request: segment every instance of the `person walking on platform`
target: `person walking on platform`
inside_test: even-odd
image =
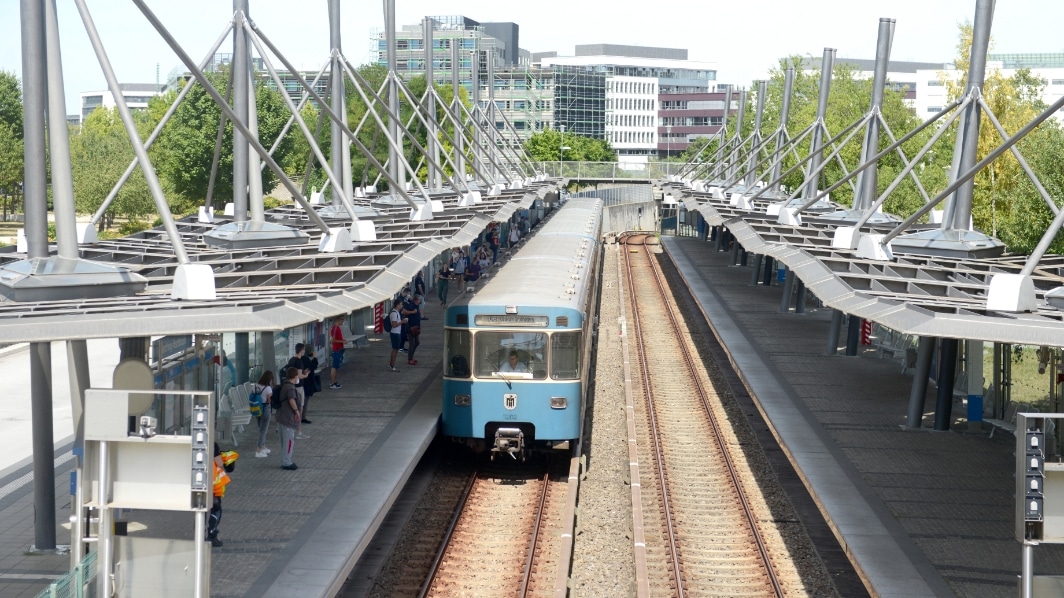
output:
[[[270,452],[270,449],[266,447],[266,440],[271,418],[271,401],[273,389],[274,375],[272,371],[266,370],[259,378],[253,390],[259,393],[262,406],[262,412],[259,418],[259,434],[256,449],[255,458],[266,458]]]
[[[278,421],[280,433],[282,453],[282,469],[289,470],[299,469],[292,459],[294,451],[294,442],[301,417],[298,400],[299,396],[296,390],[296,383],[300,374],[300,370],[294,367],[289,367],[285,372],[285,380],[279,391],[281,399],[280,406],[278,410]]]
[[[437,275],[437,293],[442,305],[446,306],[449,287],[449,283],[453,274],[449,262],[445,261]]]
[[[402,300],[398,298],[393,301],[392,308],[388,316],[391,324],[390,335],[392,349],[390,359],[389,370],[395,372],[399,371],[395,366],[396,357],[402,344],[402,327],[408,321],[401,316],[400,311],[402,304]]]
[[[343,386],[337,382],[338,372],[343,362],[345,346],[345,341],[342,330],[342,325],[345,319],[343,315],[335,318],[329,334],[331,346],[331,358],[330,389],[338,389]]]

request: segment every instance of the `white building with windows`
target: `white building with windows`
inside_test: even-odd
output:
[[[997,70],[1005,79],[1014,76],[1017,71],[1025,68],[1030,70],[1032,75],[1043,80],[1045,84],[1040,99],[1049,106],[1064,96],[1064,53],[1046,54],[988,54],[987,72]],[[939,69],[917,71],[915,110],[918,116],[926,120],[943,109],[949,102],[947,88],[943,80],[959,81],[964,73],[953,68],[953,64],[948,64]],[[1053,116],[1064,121],[1064,112],[1059,111]]]
[[[151,98],[162,94],[163,87],[156,84],[120,84],[121,93],[130,109],[146,109]],[[80,94],[81,102],[80,123],[83,123],[90,113],[100,106],[112,108],[117,105],[113,94],[108,90],[101,91],[87,91]]]
[[[715,63],[688,60],[688,50],[682,49],[604,44],[576,45],[576,55],[570,57],[546,56],[541,59],[544,68],[564,66],[573,69],[582,69],[605,75],[605,137],[617,152],[619,162],[644,163],[665,153],[668,146],[665,126],[660,117],[660,101],[665,95],[707,93],[717,87]]]
[[[606,86],[606,137],[613,147],[618,149],[623,148],[626,156],[657,154],[658,102],[659,87],[657,78],[625,76],[607,77]]]

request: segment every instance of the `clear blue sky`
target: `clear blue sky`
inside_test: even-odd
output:
[[[727,2],[680,2],[658,3],[621,0],[609,3],[549,0],[522,3],[479,0],[397,0],[397,24],[416,24],[425,15],[463,15],[479,21],[513,21],[520,25],[520,46],[533,52],[553,50],[572,55],[575,44],[608,43],[688,48],[690,59],[717,63],[719,81],[745,85],[764,74],[780,56],[795,54],[820,56],[824,47],[835,47],[840,57],[873,58],[879,17],[897,19],[892,59],[945,62],[956,56],[957,24],[974,18],[975,0],[892,0],[886,3],[848,0],[742,0]],[[129,0],[87,0],[121,82],[155,82],[157,64],[162,81],[179,61]],[[250,0],[251,17],[297,66],[317,70],[328,56],[328,32],[325,0]],[[993,30],[994,52],[1064,52],[1064,42],[1059,31],[1064,19],[1064,0],[1008,0],[997,3]],[[147,0],[194,59],[200,60],[224,27],[232,8],[225,0]],[[107,87],[72,0],[58,0],[68,113],[78,112],[78,93]],[[342,31],[346,56],[357,65],[370,59],[370,30],[383,28],[383,3],[345,0],[342,5]],[[19,1],[0,0],[0,71],[21,72]]]

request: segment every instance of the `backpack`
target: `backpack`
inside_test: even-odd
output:
[[[286,381],[279,387],[274,389],[274,391],[271,396],[271,407],[275,410],[280,410],[282,403],[282,397],[285,386],[290,383]]]
[[[249,411],[252,416],[257,417],[261,417],[263,413],[262,392],[263,389],[256,384],[253,388],[253,390],[249,395]]]
[[[391,312],[383,319],[383,330],[386,332],[391,332],[393,326],[390,318]],[[391,310],[394,311],[396,310]]]

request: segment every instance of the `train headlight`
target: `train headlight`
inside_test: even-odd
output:
[[[471,406],[471,396],[467,394],[460,394],[454,396],[454,406]]]
[[[551,397],[550,402],[550,407],[553,409],[565,409],[567,406],[567,399],[564,397]]]

